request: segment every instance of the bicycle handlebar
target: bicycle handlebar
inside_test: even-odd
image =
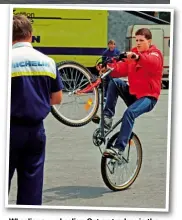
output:
[[[107,64],[112,62],[114,59],[117,63],[118,62],[124,59],[125,58],[127,58],[127,53],[125,52],[122,53],[121,52],[119,56],[115,56],[111,58],[106,59],[105,61],[100,63],[100,65],[101,63],[103,68],[107,66]],[[131,58],[134,59],[136,58],[136,56],[134,53]]]
[[[108,58],[103,62],[100,62],[96,65],[102,65],[102,68],[107,68],[107,64],[110,63],[112,63],[114,59],[117,63],[118,62],[124,59],[125,58],[127,58],[127,52],[122,52],[124,53],[120,53],[120,55]],[[99,78],[103,79],[105,77],[111,73],[114,69],[115,68],[110,68],[106,69],[106,72],[102,74]],[[133,59],[137,58],[136,57],[136,55],[134,54],[130,57]]]
[[[100,78],[102,78],[102,79],[106,76],[110,74],[114,69],[115,68],[110,68],[103,74],[102,74]]]

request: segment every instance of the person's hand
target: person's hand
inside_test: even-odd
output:
[[[96,67],[97,71],[98,69],[99,75],[101,75],[107,71],[108,67],[109,66],[105,67],[102,67],[102,64],[98,64]]]
[[[98,64],[97,66],[96,64],[96,68],[100,73],[100,71],[102,68],[102,64]]]
[[[129,60],[138,60],[139,59],[139,55],[133,52],[126,52],[127,58]]]

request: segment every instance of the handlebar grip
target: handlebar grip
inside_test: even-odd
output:
[[[127,58],[127,56],[126,52],[124,52],[119,55],[119,60],[121,60],[125,58]]]
[[[119,56],[119,60],[121,60],[128,57],[127,56],[126,52],[125,51],[123,54],[122,52]],[[132,59],[136,59],[136,55],[134,53],[131,57]]]
[[[134,54],[130,57],[133,59],[136,59],[136,54]]]
[[[127,53],[126,52],[120,53],[120,55],[115,57],[114,56],[114,60],[119,61],[124,60],[122,59],[127,58]],[[108,63],[112,62],[112,59],[107,59],[102,63],[100,64],[102,64],[102,68],[106,67]],[[134,53],[131,58],[134,59],[136,59],[136,55]]]

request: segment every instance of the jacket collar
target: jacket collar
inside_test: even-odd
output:
[[[14,48],[23,47],[32,47],[31,43],[27,42],[19,42],[15,43],[12,47],[14,50]]]
[[[152,51],[156,49],[156,46],[155,45],[151,45],[147,51],[143,51],[139,53],[142,53],[140,54]],[[131,51],[136,52],[134,53],[138,53],[138,51],[136,47],[134,47],[134,49],[133,47]]]

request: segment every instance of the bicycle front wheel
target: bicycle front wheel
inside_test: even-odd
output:
[[[98,90],[95,86],[91,91],[81,93],[77,93],[74,91],[84,91],[84,87],[85,88],[92,84],[91,82],[92,76],[88,69],[78,63],[71,61],[64,61],[59,64],[58,69],[64,85],[63,98],[61,104],[52,106],[51,111],[54,117],[59,121],[64,124],[68,126],[75,127],[79,127],[85,125],[90,122],[92,118],[96,113],[98,109],[99,105],[99,97]]]
[[[132,185],[136,179],[138,175],[141,168],[142,162],[142,147],[139,138],[133,133],[128,145],[127,146],[122,157],[121,161],[116,161],[115,159],[111,159],[103,156],[101,160],[101,171],[102,177],[104,182],[108,188],[114,191],[118,191],[126,189]],[[116,134],[112,136],[109,142],[113,145],[116,140],[118,136],[119,132],[116,133]]]

